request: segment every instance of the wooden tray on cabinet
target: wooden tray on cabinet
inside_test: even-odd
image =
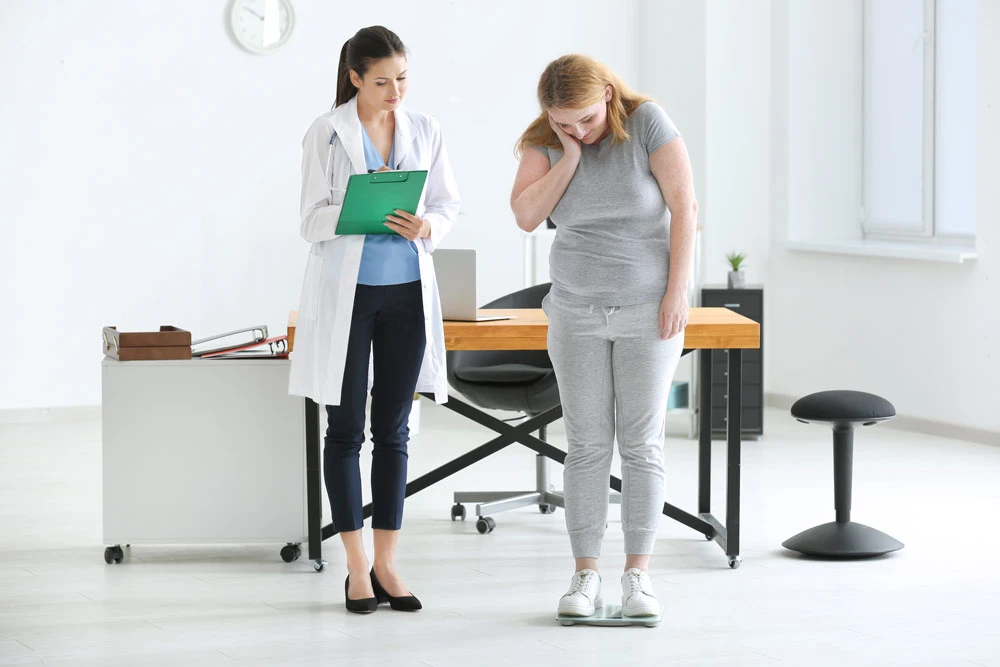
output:
[[[104,356],[121,361],[146,360],[179,360],[192,359],[191,332],[172,326],[160,326],[159,331],[143,332],[119,332],[115,326],[107,326],[102,330]]]

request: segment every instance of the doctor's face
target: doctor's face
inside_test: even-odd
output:
[[[351,70],[351,79],[358,91],[359,104],[380,111],[393,111],[400,105],[408,87],[407,72],[407,59],[403,56],[394,56],[373,61],[363,77],[359,77],[355,71]]]

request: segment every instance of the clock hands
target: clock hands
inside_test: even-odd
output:
[[[286,40],[291,29],[294,17],[289,0],[233,0],[234,6],[231,14],[232,28],[241,44],[250,51],[261,54],[272,52]],[[256,23],[245,18],[244,11],[257,19]]]

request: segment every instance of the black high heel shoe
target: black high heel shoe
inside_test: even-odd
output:
[[[348,596],[350,574],[345,581],[345,590],[346,606],[347,610],[354,613],[365,614],[377,611],[378,601],[377,597],[366,598],[353,600]]]
[[[388,602],[391,608],[398,611],[416,611],[422,609],[422,605],[418,599],[412,595],[400,597],[395,597],[388,594],[378,580],[373,568],[370,573],[373,589],[379,603]]]

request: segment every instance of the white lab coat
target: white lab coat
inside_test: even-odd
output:
[[[289,394],[309,397],[321,405],[339,405],[357,280],[365,237],[361,235],[339,235],[335,234],[349,175],[367,172],[356,98],[317,118],[303,138],[301,213],[300,234],[312,244],[308,257],[300,301],[290,373]],[[418,251],[427,342],[416,391],[433,392],[438,403],[447,401],[447,383],[444,332],[438,289],[431,254],[450,230],[458,214],[460,202],[438,122],[429,116],[400,107],[395,113],[395,156],[401,170],[429,170],[425,189],[416,213],[430,223],[431,235],[414,243]]]

